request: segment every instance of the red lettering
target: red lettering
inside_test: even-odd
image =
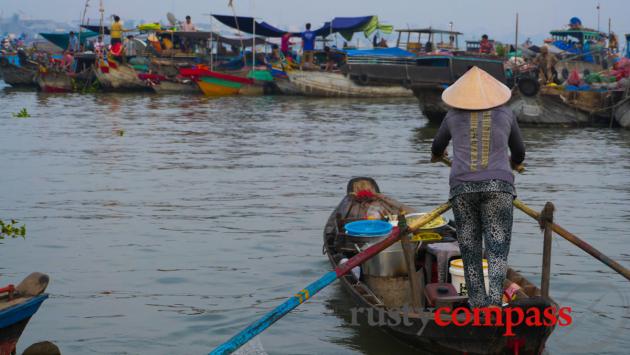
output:
[[[512,336],[516,335],[512,331],[512,327],[520,325],[523,322],[525,315],[521,308],[517,307],[517,308],[505,308],[506,318],[505,324],[506,328],[506,333],[505,331],[504,336]],[[514,312],[517,316],[517,321],[514,321],[512,315]]]
[[[494,307],[486,307],[482,308],[475,308],[473,311],[474,318],[473,322],[473,326],[503,326],[502,311],[500,308]],[[485,315],[484,316],[484,322],[485,323],[481,324],[481,314]],[[493,316],[496,320],[495,324],[492,323]]]
[[[437,309],[434,316],[434,320],[438,326],[444,327],[449,326],[451,322],[445,317],[447,319],[446,321],[442,320],[441,313],[443,312],[448,313],[451,309],[447,307],[442,307]]]
[[[561,307],[559,311],[559,321],[558,325],[561,326],[567,326],[571,324],[572,324],[572,318],[570,313],[572,312],[572,308],[570,307]],[[565,321],[563,324],[563,320]]]
[[[525,322],[526,325],[530,327],[536,326],[539,327],[543,325],[541,319],[541,313],[539,309],[535,307],[534,307],[527,309],[526,313],[527,315]]]
[[[452,324],[453,324],[460,327],[467,326],[471,321],[471,313],[469,309],[464,307],[459,307],[455,309],[454,309],[452,313],[451,314]],[[463,313],[465,318],[463,323],[459,321],[458,317],[457,316],[458,313]]]
[[[557,322],[556,309],[555,307],[548,307],[544,309],[543,314],[545,319],[543,322],[544,326],[555,326]]]

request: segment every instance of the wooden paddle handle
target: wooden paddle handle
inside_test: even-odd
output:
[[[554,232],[575,245],[614,270],[630,281],[630,270],[624,267],[595,248],[588,243],[584,241],[555,223],[550,223],[551,227]],[[533,218],[538,221],[540,218],[540,214],[526,205],[521,201],[516,198],[513,202],[514,206]]]

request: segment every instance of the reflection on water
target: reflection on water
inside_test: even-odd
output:
[[[32,321],[20,346],[48,338],[58,343],[65,354],[106,353],[204,353],[330,269],[327,260],[321,253],[321,234],[326,218],[342,197],[347,179],[361,174],[375,177],[383,191],[419,209],[429,209],[447,199],[448,168],[427,162],[435,127],[427,127],[414,100],[323,100],[277,97],[208,99],[194,96],[163,97],[147,94],[50,95],[19,91],[0,92],[0,134],[2,161],[0,217],[15,217],[27,224],[28,239],[5,241],[2,247],[2,283],[14,282],[35,269],[51,274],[51,297]],[[527,128],[522,129],[528,148],[528,171],[517,179],[519,197],[537,209],[549,200],[557,205],[557,221],[626,266],[630,264],[626,238],[630,213],[630,132],[604,129]],[[564,240],[554,238],[551,290],[560,303],[571,305],[577,317],[573,327],[557,329],[548,345],[551,353],[563,353],[569,342],[576,352],[623,354],[630,341],[617,335],[630,331],[629,303],[622,297],[630,291],[626,281]],[[263,349],[271,354],[414,353],[380,329],[351,325],[348,308],[354,304],[338,285],[332,285],[259,336]],[[539,283],[542,245],[538,226],[517,212],[510,263]],[[32,116],[25,120],[10,117],[24,106]]]

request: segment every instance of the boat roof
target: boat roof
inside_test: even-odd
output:
[[[444,30],[429,28],[422,28],[420,29],[400,29],[396,30],[397,32],[402,33],[431,33],[444,34],[463,35],[463,33],[462,32],[454,31]]]
[[[291,31],[280,29],[266,22],[260,22],[251,17],[227,15],[212,14],[213,17],[223,24],[227,26],[247,33],[259,35],[265,37],[281,37],[286,33]],[[331,20],[326,22],[321,28],[312,30],[318,36],[326,36],[332,33],[357,32],[362,31],[373,22],[379,23],[376,16],[361,16],[359,17],[336,17]],[[290,32],[294,35],[299,35],[300,33]]]

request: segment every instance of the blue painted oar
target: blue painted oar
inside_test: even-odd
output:
[[[395,227],[392,234],[384,240],[365,249],[334,270],[327,273],[320,278],[303,289],[270,312],[251,324],[233,337],[213,350],[209,355],[217,355],[230,354],[252,339],[295,308],[340,277],[346,274],[355,267],[363,263],[367,260],[393,244],[400,239],[400,231]],[[408,224],[408,230],[413,231],[422,226],[428,223],[451,208],[450,204],[446,203]]]

